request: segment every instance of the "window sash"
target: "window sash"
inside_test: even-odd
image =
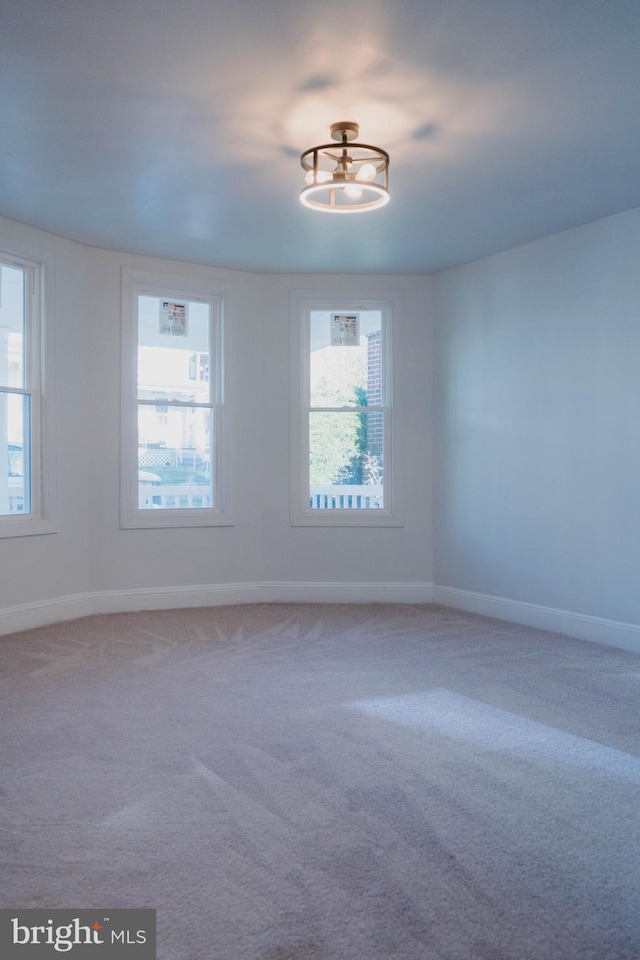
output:
[[[13,510],[16,504],[10,503],[10,511],[0,514],[0,537],[11,537],[55,532],[55,528],[45,514],[42,471],[43,417],[42,404],[44,372],[43,363],[46,292],[45,285],[52,270],[51,254],[45,254],[39,259],[41,251],[30,245],[23,245],[31,253],[35,253],[38,259],[0,251],[0,264],[24,272],[23,305],[22,382],[21,386],[4,384],[0,385],[0,393],[6,397],[23,397],[24,412],[22,441],[23,477],[22,510]],[[8,467],[4,464],[9,482]]]
[[[399,294],[389,292],[377,299],[355,294],[351,291],[335,291],[328,296],[324,290],[319,296],[313,291],[292,291],[290,300],[291,372],[291,449],[292,453],[291,474],[291,525],[326,526],[401,526],[400,522],[394,513],[394,502],[392,424],[391,327],[392,320],[399,311]],[[384,507],[379,509],[339,508],[315,509],[310,507],[310,438],[309,421],[313,413],[339,414],[350,413],[365,413],[383,415],[383,425]],[[325,406],[310,403],[311,395],[311,338],[310,327],[312,314],[316,312],[343,313],[341,312],[379,311],[381,315],[381,384],[380,401],[368,406],[357,405]]]
[[[213,286],[200,280],[191,284],[187,277],[150,276],[140,271],[123,268],[122,411],[121,529],[228,525],[232,523],[227,512],[224,455],[225,445],[224,409],[222,392],[223,356],[222,321],[224,284]],[[158,385],[158,396],[139,397],[138,366],[138,306],[140,297],[206,304],[209,308],[209,378],[206,384],[208,399],[173,399],[165,395],[171,392],[171,385]],[[154,412],[160,403],[168,416],[178,411],[209,411],[210,432],[209,441],[211,482],[202,485],[201,491],[180,494],[169,481],[164,485],[170,489],[161,508],[140,507],[139,470],[153,472],[153,467],[139,466],[138,423],[139,411],[144,408]],[[211,505],[193,506],[200,496],[210,497]],[[179,499],[189,497],[188,506]]]

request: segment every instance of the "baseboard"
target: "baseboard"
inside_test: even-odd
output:
[[[424,583],[297,582],[293,581],[204,585],[103,591],[32,602],[0,610],[0,635],[16,632],[70,619],[97,614],[251,603],[382,603],[436,603],[486,616],[565,634],[584,640],[610,645],[640,653],[640,626],[561,610],[461,589]]]
[[[63,621],[91,615],[96,612],[92,594],[80,594],[45,600],[32,602],[0,609],[0,635],[3,635]]]
[[[185,586],[103,591],[75,595],[28,603],[17,606],[0,609],[0,635],[16,632],[70,619],[97,614],[251,603],[304,602],[331,603],[431,603],[433,595],[433,585],[429,583],[410,583],[388,582],[372,583],[344,582],[265,582]]]
[[[640,653],[640,626],[632,624],[591,616],[456,588],[435,585],[432,592],[435,603],[491,617],[568,635],[580,639],[618,647]]]

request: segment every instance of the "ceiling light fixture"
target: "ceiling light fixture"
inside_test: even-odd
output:
[[[337,122],[330,127],[332,140],[340,144],[339,149],[332,143],[316,146],[304,152],[300,159],[301,166],[306,171],[305,180],[306,186],[301,190],[300,201],[308,208],[325,212],[345,214],[363,212],[379,208],[389,203],[388,178],[389,156],[387,152],[377,147],[355,142],[359,132],[359,124],[352,122]]]

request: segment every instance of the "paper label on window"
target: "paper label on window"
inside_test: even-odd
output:
[[[359,333],[359,314],[331,314],[331,345],[342,346],[358,346],[360,338]]]
[[[161,304],[159,314],[159,332],[164,335],[184,337],[188,337],[188,317],[187,304],[163,301]]]

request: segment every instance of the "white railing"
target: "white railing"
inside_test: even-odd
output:
[[[328,484],[310,486],[309,505],[312,509],[380,509],[384,506],[383,493],[383,485],[346,485]],[[209,486],[205,484],[171,484],[151,485],[141,484],[139,490],[139,509],[209,508],[211,504],[211,494]],[[8,499],[9,513],[22,512],[24,503],[22,482],[18,488],[15,478],[11,478],[11,488]]]
[[[383,485],[325,484],[327,485],[311,485],[309,495],[309,506],[313,509],[380,509],[384,507],[383,490]]]
[[[153,485],[139,484],[139,509],[176,509],[211,508],[211,490],[208,484],[169,484]]]

